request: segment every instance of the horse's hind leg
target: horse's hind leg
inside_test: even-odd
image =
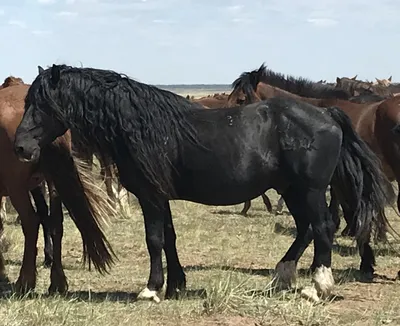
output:
[[[325,194],[325,190],[309,189],[302,187],[293,187],[284,194],[285,201],[290,211],[295,219],[298,230],[298,234],[295,241],[277,267],[278,275],[283,279],[289,280],[293,275],[293,268],[304,251],[314,237],[314,260],[312,265],[315,270],[313,280],[315,287],[308,287],[303,290],[302,294],[316,301],[319,301],[319,295],[323,297],[330,294],[334,284],[331,268],[331,253],[335,228],[333,221],[326,205]],[[309,223],[312,225],[312,233],[310,232]],[[290,271],[289,275],[284,274]]]
[[[22,230],[25,238],[23,259],[19,277],[16,283],[16,290],[23,293],[34,289],[36,284],[36,265],[37,245],[38,233],[40,224],[40,220],[31,203],[28,191],[22,187],[18,188],[13,188],[9,190],[10,198],[14,207],[17,211],[21,219]]]
[[[267,211],[271,213],[272,211],[272,206],[270,201],[268,197],[264,192],[261,196],[265,205],[267,209]]]
[[[40,185],[30,191],[34,200],[37,212],[38,216],[39,215],[43,230],[44,242],[44,266],[49,268],[52,264],[53,258],[53,246],[51,237],[50,232],[50,225],[51,221],[49,221],[49,215],[48,206],[41,188],[44,188]]]
[[[296,274],[296,268],[298,261],[306,249],[313,239],[313,234],[308,217],[305,211],[298,203],[298,191],[292,187],[287,190],[284,194],[285,200],[292,215],[295,221],[297,232],[296,238],[284,256],[276,266],[276,270],[279,286],[285,288],[290,287],[295,280]]]
[[[51,284],[49,288],[49,293],[64,293],[68,290],[68,286],[62,264],[62,248],[63,226],[63,220],[62,203],[61,199],[52,182],[48,180],[47,182],[49,191],[50,204],[50,208],[51,226],[50,231],[53,243],[53,262],[51,268]]]
[[[247,213],[251,206],[251,201],[249,200],[248,202],[247,200],[244,204],[244,206],[241,212],[240,213],[241,215],[246,216],[247,216]]]
[[[5,197],[0,196],[0,218],[2,221],[6,219],[7,217],[6,205],[6,201]]]
[[[312,266],[316,269],[313,278],[314,287],[305,288],[302,292],[303,295],[316,301],[320,300],[318,296],[324,297],[329,296],[334,285],[334,281],[331,269],[331,259],[333,240],[335,230],[335,226],[330,213],[326,204],[325,189],[308,189],[300,196],[304,199],[298,202],[309,218],[312,226],[314,241],[314,257]]]
[[[278,201],[276,210],[275,214],[277,215],[281,215],[283,212],[283,206],[285,202],[283,196],[280,196],[280,197]]]

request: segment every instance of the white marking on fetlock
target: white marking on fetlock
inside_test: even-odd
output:
[[[138,296],[137,299],[142,300],[152,300],[157,303],[160,303],[161,300],[160,299],[158,296],[158,295],[157,291],[153,290],[149,290],[147,287],[141,291]]]
[[[316,268],[313,278],[313,281],[315,285],[315,287],[318,293],[321,297],[325,298],[330,295],[334,286],[334,279],[332,273],[332,271],[330,267],[329,268],[322,265],[322,266]]]
[[[304,298],[316,303],[320,302],[320,298],[319,298],[317,290],[314,285],[310,286],[307,286],[301,290],[301,296]]]
[[[276,279],[278,284],[280,288],[289,288],[293,285],[291,284],[296,282],[296,265],[295,261],[288,261],[284,262],[279,262],[276,267],[275,269],[276,273]]]

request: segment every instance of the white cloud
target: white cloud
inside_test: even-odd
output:
[[[38,36],[43,36],[52,34],[52,31],[46,30],[32,30],[31,33]]]
[[[48,4],[52,4],[56,2],[56,0],[38,0],[36,1],[40,4],[44,4],[44,5]]]
[[[9,20],[8,23],[9,25],[16,26],[22,28],[26,28],[26,23],[22,21],[16,20]]]
[[[245,7],[242,5],[234,5],[232,6],[228,6],[227,9],[229,11],[235,13],[239,12]]]
[[[237,23],[251,23],[252,21],[251,19],[244,17],[235,17],[237,18],[233,18],[232,21],[232,22]]]
[[[338,22],[337,20],[329,18],[311,18],[307,19],[307,22],[312,24],[318,27],[328,27],[336,25]]]
[[[151,21],[154,23],[159,24],[172,24],[177,22],[173,20],[171,20],[159,19],[155,19]]]
[[[75,18],[78,14],[77,12],[67,11],[61,11],[57,13],[57,16],[69,18]]]

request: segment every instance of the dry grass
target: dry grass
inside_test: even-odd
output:
[[[136,294],[145,286],[148,275],[149,260],[144,238],[144,231],[141,211],[135,205],[134,214],[129,218],[121,216],[107,227],[107,234],[119,258],[118,262],[109,275],[102,277],[96,273],[81,269],[81,245],[79,233],[68,217],[66,218],[63,254],[64,264],[70,287],[70,294],[65,297],[49,297],[45,295],[49,282],[49,270],[39,267],[36,295],[21,299],[5,294],[0,305],[0,325],[74,325],[233,325],[367,325],[400,324],[400,316],[397,308],[400,304],[400,282],[381,277],[368,284],[357,281],[358,256],[351,241],[340,237],[336,238],[333,259],[334,276],[338,284],[335,290],[336,300],[315,306],[300,298],[296,292],[271,292],[268,285],[272,278],[271,272],[293,240],[293,222],[290,215],[276,216],[268,214],[260,199],[256,199],[246,218],[237,214],[243,206],[221,207],[205,206],[182,201],[171,203],[178,239],[177,244],[181,261],[186,269],[189,292],[188,297],[175,301],[164,301],[159,304],[135,301]],[[11,216],[5,226],[5,234],[9,247],[6,254],[8,275],[12,281],[16,280],[21,262],[23,240],[21,227],[10,222]],[[400,267],[398,254],[388,247],[379,249],[377,273],[393,279]],[[306,269],[311,263],[313,249],[311,245],[300,261],[300,269]],[[310,277],[299,272],[298,287],[310,283]],[[40,237],[38,265],[43,261],[43,242]],[[208,297],[189,294],[205,288]],[[270,197],[276,204],[277,196],[270,190]]]

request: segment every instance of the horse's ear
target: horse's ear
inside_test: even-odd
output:
[[[350,79],[355,80],[356,80],[356,79],[358,75],[356,75],[352,78]]]
[[[340,83],[340,78],[338,76],[336,79],[336,83]]]
[[[38,66],[38,73],[41,74],[45,71],[44,70],[39,64]]]
[[[391,83],[392,79],[392,77],[391,75],[388,79],[388,81],[390,81]]]
[[[60,78],[60,68],[54,64],[53,65],[51,69],[51,80],[53,84],[54,85],[55,85],[59,82]]]

